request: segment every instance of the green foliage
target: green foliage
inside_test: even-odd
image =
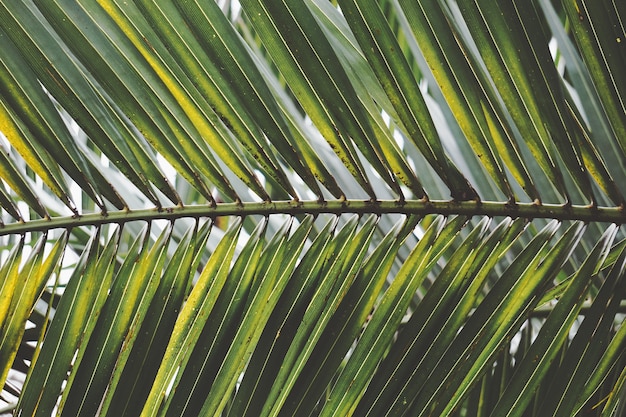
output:
[[[626,178],[626,6],[611,0],[243,0],[235,1],[19,0],[0,2],[0,204],[2,211],[0,240],[0,416],[302,416],[621,416],[626,412],[626,240],[624,235]]]

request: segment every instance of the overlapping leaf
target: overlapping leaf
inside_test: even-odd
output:
[[[1,410],[23,415],[238,416],[347,415],[528,416],[620,413],[624,398],[626,334],[624,323],[624,177],[626,146],[624,142],[624,6],[614,1],[456,1],[252,0],[208,2],[20,0],[0,4],[0,204],[4,211],[0,233],[0,352]]]

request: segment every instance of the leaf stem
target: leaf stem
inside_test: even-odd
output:
[[[0,227],[0,236],[37,231],[41,232],[53,229],[108,224],[119,224],[132,221],[173,220],[180,218],[214,218],[222,216],[238,216],[284,214],[341,214],[345,213],[368,214],[410,214],[425,215],[430,214],[524,218],[530,220],[538,218],[626,224],[626,210],[622,207],[595,207],[589,206],[524,203],[511,204],[507,202],[447,201],[441,200],[413,200],[397,201],[393,200],[373,201],[354,200],[310,201],[283,201],[242,203],[221,203],[214,206],[208,205],[196,205],[134,210],[109,211],[106,215],[98,213],[34,220],[9,224]]]

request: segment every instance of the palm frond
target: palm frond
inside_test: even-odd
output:
[[[295,416],[502,416],[621,415],[626,397],[625,238],[626,106],[625,8],[616,1],[350,0],[265,0],[164,2],[103,0],[21,0],[0,3],[0,162],[2,222],[0,229],[0,413],[39,416]]]

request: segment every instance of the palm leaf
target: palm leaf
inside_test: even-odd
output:
[[[625,8],[616,1],[418,0],[265,0],[164,2],[100,0],[18,0],[0,4],[0,160],[2,223],[0,230],[0,415],[173,416],[381,416],[522,416],[622,415],[626,399],[625,242],[626,119],[623,74],[626,63]]]

